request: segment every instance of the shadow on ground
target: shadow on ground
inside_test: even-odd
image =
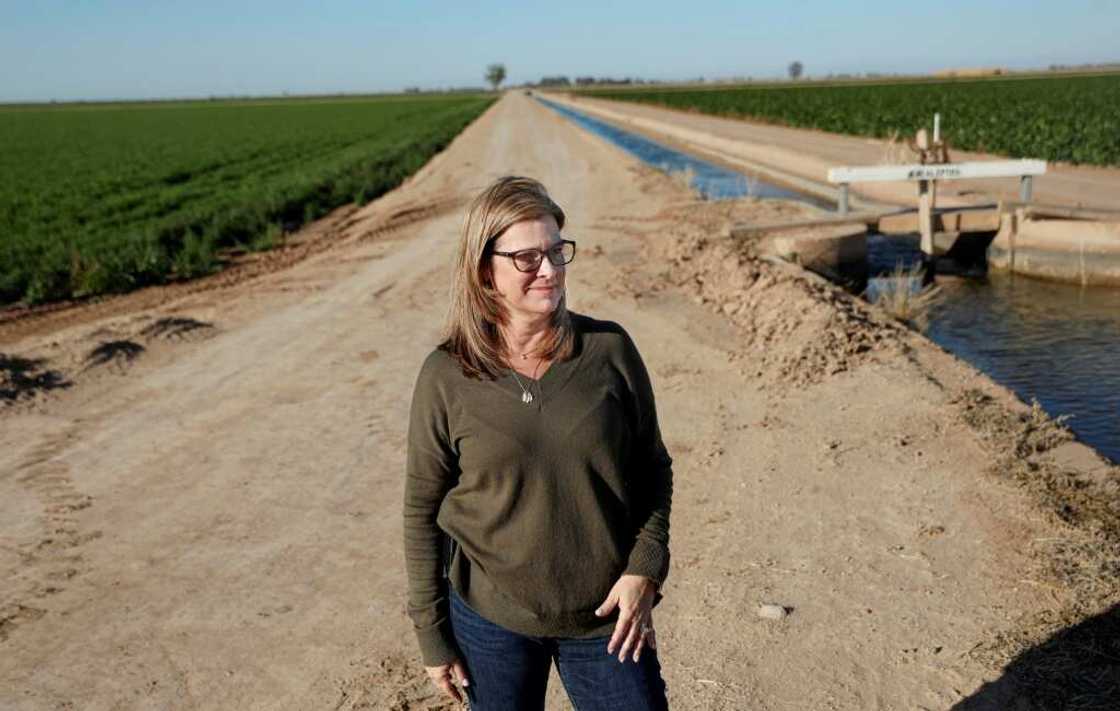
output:
[[[42,358],[26,358],[0,353],[0,404],[10,403],[26,397],[32,397],[41,392],[70,387],[72,383],[63,376],[59,371],[46,369],[47,360]]]
[[[1057,633],[1043,642],[1023,652],[1008,664],[999,678],[984,685],[973,694],[953,707],[953,711],[1113,711],[1120,708],[1120,603],[1105,611]]]
[[[199,331],[205,332],[214,328],[213,324],[186,317],[163,317],[148,325],[141,331],[141,335],[150,338],[179,339]]]
[[[102,365],[112,362],[130,362],[144,352],[145,348],[139,344],[128,340],[113,340],[99,345],[88,353],[86,357],[87,367]]]

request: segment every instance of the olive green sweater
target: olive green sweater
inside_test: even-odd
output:
[[[531,404],[522,402],[522,389],[509,370],[496,380],[467,378],[450,354],[436,348],[424,361],[415,385],[410,415],[404,508],[404,542],[408,583],[408,609],[426,667],[446,663],[458,656],[449,622],[448,583],[484,618],[509,629],[532,636],[586,637],[610,634],[617,620],[617,609],[603,618],[594,614],[622,573],[644,575],[657,582],[656,606],[669,568],[669,526],[673,463],[662,442],[649,375],[632,340],[619,324],[572,313],[576,350],[570,359],[553,363],[537,382],[518,375],[535,396]],[[455,555],[445,561],[443,532],[450,536]]]

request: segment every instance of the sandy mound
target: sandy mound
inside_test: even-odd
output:
[[[738,221],[773,221],[817,214],[815,209],[797,203],[749,198],[738,200],[691,203],[662,210],[655,230],[643,232],[656,258],[666,265],[659,278],[691,292],[695,300],[726,316],[742,332],[744,373],[769,381],[798,385],[813,383],[877,357],[881,352],[903,348],[900,337],[907,329],[875,307],[799,266],[761,256],[752,250],[751,243],[726,237],[728,225]],[[627,271],[634,294],[655,292],[665,285],[643,281],[637,270]]]

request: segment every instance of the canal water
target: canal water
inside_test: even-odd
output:
[[[926,336],[1016,393],[1026,403],[1035,398],[1052,417],[1067,416],[1066,423],[1079,439],[1120,464],[1120,289],[1088,288],[992,273],[969,277],[938,278],[945,299],[933,311]],[[746,196],[799,200],[821,206],[820,200],[696,158],[559,104],[538,98],[540,102],[586,129],[604,137],[650,165],[670,173],[686,171],[692,175],[692,187],[710,200]],[[920,264],[922,259],[917,236],[874,235],[868,239],[868,291],[873,293],[896,263]]]
[[[789,189],[769,184],[753,176],[725,168],[665,146],[642,136],[616,127],[610,124],[567,107],[538,97],[538,101],[590,131],[606,138],[651,166],[670,174],[679,173],[691,174],[690,185],[706,199],[723,199],[740,197],[777,198],[807,202],[822,207],[832,208],[834,204]]]

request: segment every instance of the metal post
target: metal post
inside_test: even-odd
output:
[[[919,180],[919,210],[918,219],[921,238],[920,247],[924,255],[932,260],[934,254],[932,198],[929,180]]]
[[[839,214],[846,215],[849,211],[849,183],[842,183],[840,186],[838,209]]]
[[[1020,201],[1024,203],[1028,203],[1031,201],[1032,193],[1032,176],[1028,175],[1024,175],[1020,177]]]

